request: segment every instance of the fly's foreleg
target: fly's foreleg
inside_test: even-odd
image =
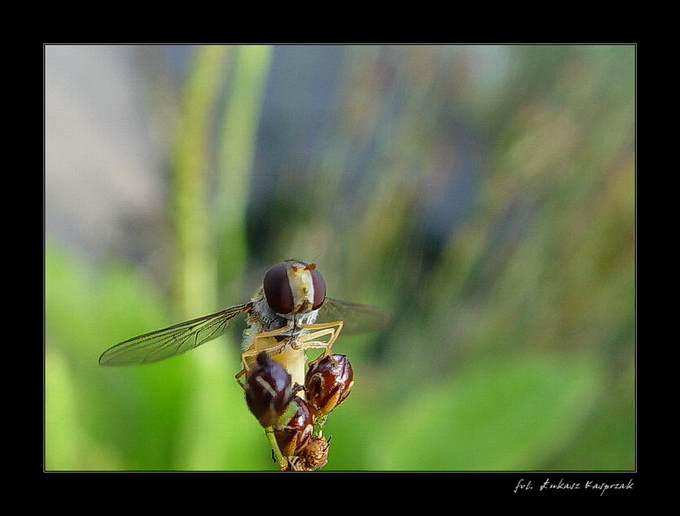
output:
[[[292,345],[296,349],[324,349],[324,353],[313,362],[317,362],[320,358],[330,355],[332,346],[335,341],[338,337],[342,329],[343,321],[337,321],[328,323],[303,324],[299,327],[309,330],[314,330],[300,336],[297,341]],[[327,337],[327,340],[319,340]]]
[[[255,335],[252,344],[241,354],[242,369],[236,376],[236,380],[243,386],[240,378],[249,371],[249,364],[263,350],[274,356],[280,353],[288,346],[294,350],[323,349],[323,354],[314,361],[330,355],[333,344],[338,337],[342,329],[343,321],[336,321],[327,323],[300,324],[298,328],[308,330],[295,337],[291,336],[282,340],[275,339],[291,332],[288,326]]]

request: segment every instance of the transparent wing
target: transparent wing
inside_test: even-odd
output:
[[[225,333],[229,321],[236,316],[247,311],[252,307],[252,303],[240,304],[215,313],[187,321],[159,330],[134,337],[108,349],[99,357],[99,363],[106,366],[135,365],[159,361],[188,351]]]
[[[369,305],[338,300],[327,297],[319,311],[319,315],[316,321],[318,323],[329,322],[341,320],[344,322],[342,332],[344,334],[355,334],[380,330],[386,326],[389,321],[389,314],[381,308]]]

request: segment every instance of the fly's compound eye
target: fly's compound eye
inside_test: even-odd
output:
[[[283,419],[283,423],[274,427],[274,433],[277,443],[282,454],[287,457],[292,457],[300,455],[310,442],[314,429],[314,419],[306,401],[296,396],[290,404],[286,415]],[[287,418],[290,413],[290,419]]]
[[[320,308],[325,300],[326,294],[326,288],[324,279],[322,275],[318,269],[317,269],[313,264],[307,267],[311,275],[314,289],[313,304],[312,308],[315,310]]]
[[[282,314],[288,314],[292,312],[294,308],[294,301],[290,283],[287,272],[287,267],[285,263],[279,263],[268,270],[265,274],[263,282],[263,288],[268,305],[277,313]]]
[[[316,416],[325,416],[342,403],[350,393],[353,383],[353,371],[349,361],[345,355],[336,354],[324,357],[317,361],[311,363],[306,375],[304,390],[311,407]]]
[[[248,372],[245,387],[245,398],[249,409],[264,428],[269,427],[277,423],[285,412],[292,396],[291,377],[280,363],[270,360],[266,352],[261,352],[257,357],[257,364]]]

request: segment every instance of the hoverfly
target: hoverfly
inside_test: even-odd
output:
[[[244,333],[241,358],[243,367],[237,379],[248,371],[261,351],[267,351],[270,357],[283,365],[291,375],[293,383],[304,385],[306,365],[306,349],[324,349],[323,355],[327,357],[341,330],[349,334],[380,329],[387,324],[388,314],[377,307],[327,298],[324,278],[314,264],[295,260],[287,260],[272,267],[265,273],[262,286],[250,301],[224,309],[218,312],[137,336],[111,347],[100,356],[99,363],[105,366],[134,365],[155,362],[184,353],[224,334],[231,319],[246,313],[248,327]]]

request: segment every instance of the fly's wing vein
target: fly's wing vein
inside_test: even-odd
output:
[[[171,326],[167,328],[144,334],[125,341],[109,349],[102,354],[98,362],[103,365],[134,365],[157,361],[186,352],[225,333],[229,321],[234,317],[246,311],[251,307],[251,303],[245,303],[205,316]]]
[[[381,330],[388,324],[390,318],[388,313],[382,309],[374,306],[340,300],[327,298],[319,311],[319,315],[316,321],[318,323],[328,322],[340,320],[344,322],[342,333],[347,335],[363,333]]]

